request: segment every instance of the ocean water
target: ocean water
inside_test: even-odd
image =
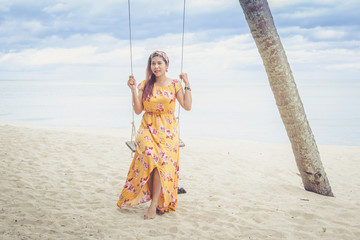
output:
[[[21,123],[54,126],[106,127],[128,129],[130,138],[132,116],[130,91],[124,82],[48,81],[8,81],[0,80],[0,122]],[[192,84],[193,108],[190,112],[180,110],[180,128],[181,134],[184,138],[194,136],[237,139],[266,142],[289,143],[286,132],[277,109],[273,95],[267,81],[230,81],[222,83],[221,86],[208,84]],[[327,145],[360,145],[360,81],[317,81],[296,82],[298,87],[312,131],[318,144]],[[136,127],[140,122],[141,116],[135,116]]]

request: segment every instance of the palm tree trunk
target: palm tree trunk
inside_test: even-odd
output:
[[[303,182],[304,188],[309,191],[328,196],[333,196],[330,185],[322,164],[317,146],[305,113],[294,79],[293,75],[284,50],[275,26],[268,4],[266,0],[239,0],[259,52],[262,58],[275,99],[278,108],[288,136],[291,143],[296,162]]]

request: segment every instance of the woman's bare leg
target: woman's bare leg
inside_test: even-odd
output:
[[[147,183],[149,188],[150,193],[150,197],[152,197],[153,185],[153,175],[154,171],[152,171],[150,175],[149,179]]]
[[[158,203],[160,196],[161,186],[161,182],[158,170],[156,167],[153,171],[152,176],[152,200],[147,212],[144,216],[144,219],[151,219],[155,218],[156,214],[156,211]]]

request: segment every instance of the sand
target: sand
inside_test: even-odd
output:
[[[358,172],[360,168],[360,146],[318,146],[335,197],[327,197],[305,191],[302,185],[291,149],[289,144],[258,143],[227,139],[209,139],[191,136],[182,137],[187,146],[181,150],[179,186],[186,188],[187,193],[178,196],[178,211],[158,216],[153,220],[142,220],[148,204],[126,209],[117,208],[116,203],[131,162],[130,152],[124,143],[130,136],[129,131],[113,129],[68,128],[29,126],[1,123],[0,128],[0,239],[360,239],[360,178]]]

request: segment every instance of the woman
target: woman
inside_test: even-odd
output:
[[[137,133],[136,140],[136,150],[135,155],[129,170],[125,185],[121,193],[117,204],[120,208],[132,206],[150,201],[151,203],[143,219],[151,219],[155,218],[157,212],[162,213],[176,210],[177,202],[177,193],[179,173],[179,142],[175,114],[175,103],[176,99],[185,110],[191,110],[192,100],[190,84],[186,73],[181,73],[179,78],[183,80],[185,87],[183,90],[180,81],[166,77],[166,73],[169,66],[169,60],[167,55],[161,51],[155,51],[149,57],[146,72],[146,80],[142,81],[138,86],[138,95],[136,89],[136,81],[133,76],[129,76],[128,85],[132,91],[133,106],[135,113],[139,115],[144,110],[140,128]]]

